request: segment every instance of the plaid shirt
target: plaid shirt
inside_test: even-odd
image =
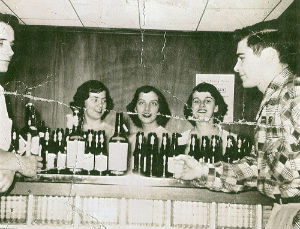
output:
[[[208,174],[200,178],[192,181],[195,186],[206,187],[213,190],[228,192],[238,192],[253,187],[257,187],[260,192],[272,198],[275,198],[274,194],[281,194],[281,198],[300,196],[300,104],[300,78],[292,74],[288,69],[284,69],[279,75],[275,77],[268,87],[261,104],[257,117],[257,124],[255,138],[255,145],[250,156],[244,158],[233,164],[222,162],[210,166]]]

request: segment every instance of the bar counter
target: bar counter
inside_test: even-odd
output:
[[[205,189],[193,187],[190,182],[168,178],[143,177],[138,175],[131,174],[124,176],[91,176],[42,174],[34,179],[19,179],[8,196],[2,196],[0,211],[1,223],[0,227],[6,226],[10,228],[67,228],[71,227],[78,228],[263,228],[269,216],[273,203],[270,199],[253,190],[236,194],[216,192]]]

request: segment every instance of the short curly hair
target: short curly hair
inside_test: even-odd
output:
[[[194,92],[209,92],[215,100],[215,103],[218,107],[218,111],[214,113],[214,123],[218,123],[223,121],[224,117],[228,110],[228,106],[225,102],[223,97],[215,86],[211,84],[203,82],[194,87],[184,107],[184,115],[187,120],[195,127],[196,123],[194,120],[189,120],[192,115],[192,104],[193,96]]]
[[[156,88],[152,86],[146,85],[139,87],[136,91],[132,100],[127,106],[127,111],[133,113],[129,115],[133,122],[136,126],[141,128],[142,127],[142,123],[138,117],[138,116],[135,111],[135,110],[140,93],[144,93],[153,92],[158,96],[158,100],[159,108],[158,112],[160,112],[160,116],[159,114],[156,119],[158,125],[165,127],[170,118],[171,114],[168,104],[163,94]]]
[[[106,99],[107,105],[106,110],[103,115],[102,114],[101,120],[103,120],[109,112],[113,109],[114,105],[113,101],[110,95],[108,88],[101,82],[97,80],[89,80],[84,83],[78,87],[76,92],[74,96],[73,95],[73,100],[70,104],[72,110],[77,109],[75,108],[79,109],[79,110],[82,115],[85,107],[85,100],[89,98],[89,92],[98,93],[105,91],[106,93]]]

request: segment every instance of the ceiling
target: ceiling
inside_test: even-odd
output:
[[[263,21],[267,21],[278,18],[288,7],[294,0],[0,0],[0,12],[13,14],[17,16],[22,24],[29,25],[73,26],[78,27],[96,27],[103,28],[136,29],[172,30],[191,31],[230,31]]]

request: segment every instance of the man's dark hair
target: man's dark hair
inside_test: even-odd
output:
[[[70,104],[72,110],[77,108],[78,109],[83,113],[85,106],[85,100],[89,98],[89,94],[90,92],[95,93],[99,93],[105,91],[106,93],[106,101],[107,105],[106,110],[103,115],[102,114],[101,120],[103,120],[109,112],[109,111],[113,109],[114,105],[113,101],[111,97],[108,89],[104,84],[97,80],[89,80],[84,83],[78,87],[76,92],[73,98],[73,100]]]
[[[219,106],[218,107],[218,111],[214,113],[214,123],[218,123],[223,121],[224,117],[228,110],[228,106],[225,102],[223,97],[215,86],[211,84],[203,82],[194,87],[184,107],[184,115],[187,120],[194,126],[197,124],[194,120],[190,120],[190,117],[192,117],[192,106],[193,96],[194,92],[209,92],[214,99],[215,101],[215,105]]]
[[[293,72],[298,72],[299,68],[299,39],[295,39],[295,34],[280,31],[274,26],[269,26],[270,24],[259,23],[252,26],[247,27],[235,31],[234,36],[236,43],[246,38],[248,47],[250,47],[256,55],[260,55],[262,50],[269,47],[273,48],[277,51],[279,59],[282,64],[287,64]]]
[[[3,22],[9,25],[13,28],[14,31],[17,31],[19,26],[19,22],[17,17],[13,15],[9,14],[4,14],[0,13],[0,22]]]
[[[158,96],[158,101],[159,107],[158,112],[160,112],[160,116],[159,114],[156,119],[158,125],[165,127],[170,118],[171,114],[168,104],[163,94],[156,88],[152,86],[146,85],[145,86],[139,87],[136,91],[132,100],[127,106],[127,111],[132,113],[136,113],[135,110],[137,104],[138,98],[140,93],[144,93],[153,92]],[[136,126],[141,128],[142,124],[137,114],[129,114],[129,115],[133,122]]]

